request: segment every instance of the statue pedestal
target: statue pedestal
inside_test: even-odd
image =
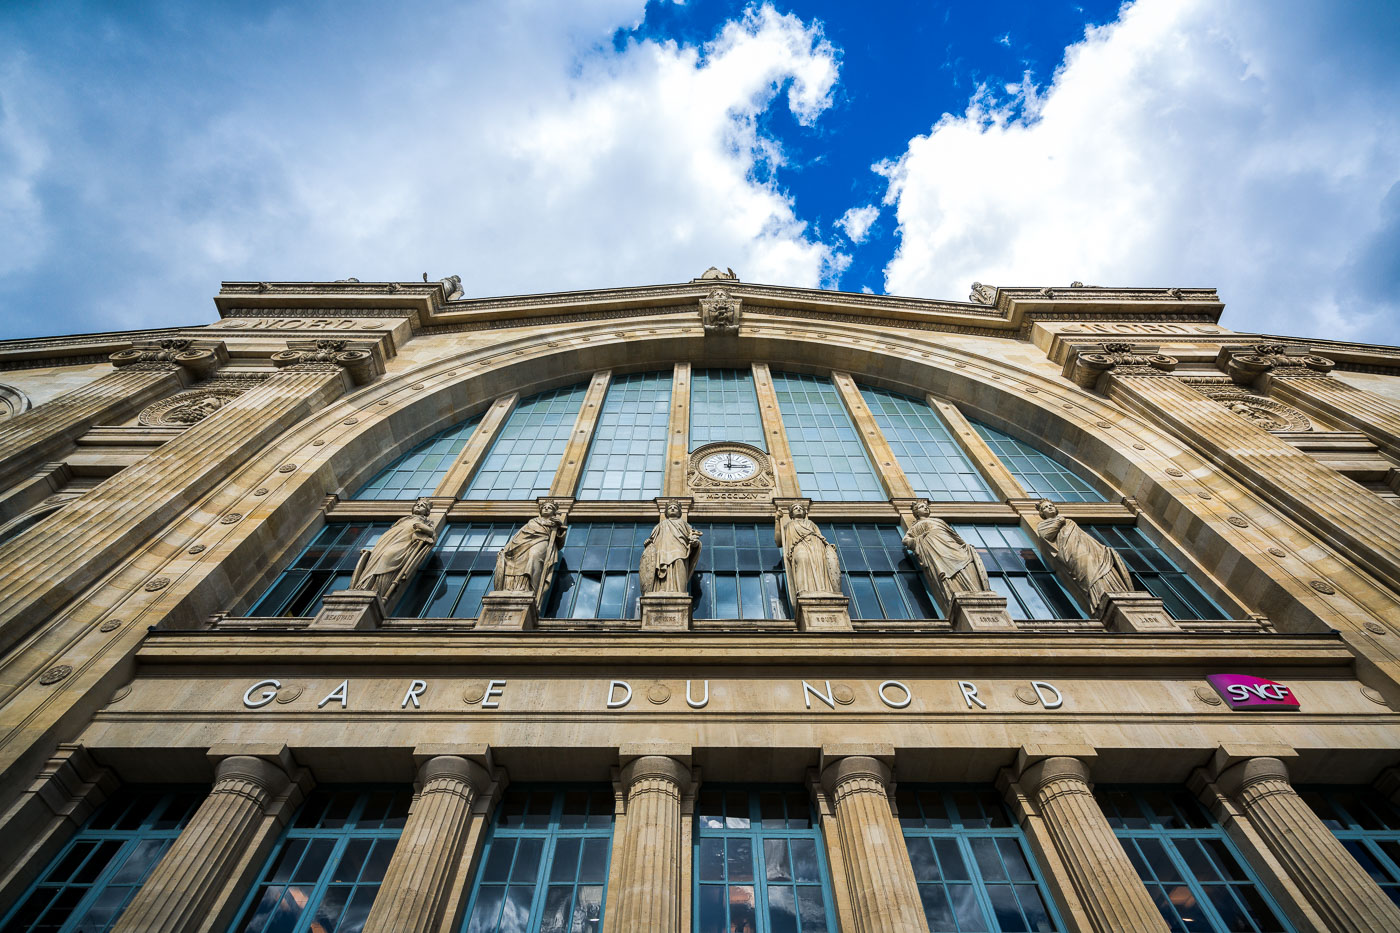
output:
[[[314,630],[338,630],[345,631],[378,629],[384,618],[384,608],[382,600],[375,591],[346,589],[332,592],[324,596],[321,609],[312,621],[310,628]]]
[[[1180,628],[1165,609],[1161,600],[1144,592],[1112,593],[1106,595],[1098,617],[1107,631],[1118,632],[1178,632]]]
[[[690,629],[692,600],[688,593],[653,593],[640,596],[641,614],[641,627],[643,631],[686,631]]]
[[[952,595],[949,617],[954,631],[965,632],[993,631],[1002,632],[1017,630],[1007,611],[1007,599],[994,591],[975,592],[957,592]]]
[[[796,620],[799,631],[809,632],[852,632],[853,628],[848,609],[848,598],[839,594],[816,594],[796,597]]]
[[[537,608],[533,594],[526,592],[502,591],[493,591],[482,596],[482,609],[476,625],[476,630],[513,630],[517,631],[535,629],[537,620]]]

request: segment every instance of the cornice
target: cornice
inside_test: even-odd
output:
[[[77,365],[104,362],[112,352],[129,348],[136,343],[156,342],[161,339],[192,335],[203,336],[201,324],[188,327],[165,328],[18,339],[0,341],[0,371],[43,367]]]

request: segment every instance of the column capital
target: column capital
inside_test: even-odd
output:
[[[1286,763],[1277,757],[1253,757],[1245,760],[1229,764],[1222,769],[1211,767],[1206,773],[1214,772],[1213,781],[1222,792],[1231,797],[1236,797],[1242,792],[1261,782],[1278,781],[1286,784],[1291,783]]]
[[[487,769],[475,762],[463,757],[452,755],[439,755],[426,761],[417,770],[416,781],[425,788],[434,781],[444,781],[459,782],[468,786],[474,796],[490,787],[491,776]]]
[[[1083,388],[1103,390],[1103,378],[1110,373],[1123,377],[1167,377],[1178,365],[1178,359],[1158,353],[1159,346],[1117,342],[1110,342],[1094,346],[1073,347],[1063,366],[1062,374]]]
[[[230,359],[224,341],[197,341],[186,338],[169,338],[155,343],[135,344],[128,349],[117,351],[109,355],[108,359],[117,369],[131,369],[141,371],[176,371],[183,369],[196,379],[205,379]]]
[[[1312,353],[1310,348],[1297,348],[1279,344],[1260,343],[1249,346],[1225,346],[1220,349],[1216,362],[1218,367],[1226,372],[1237,385],[1248,387],[1260,387],[1273,377],[1323,377],[1328,375],[1336,365],[1334,361]]]
[[[690,768],[676,759],[666,756],[650,755],[634,759],[621,769],[620,778],[624,789],[630,794],[634,787],[645,781],[657,780],[673,784],[679,789],[689,785],[691,778]]]
[[[345,371],[356,386],[365,385],[386,371],[383,356],[378,342],[353,342],[342,339],[322,339],[314,341],[288,341],[286,349],[273,354],[270,359],[277,368],[300,372]]]
[[[220,760],[215,768],[214,786],[216,790],[222,785],[230,785],[243,783],[252,784],[269,795],[275,795],[286,789],[291,783],[291,777],[280,765],[262,758],[246,755],[236,755]]]
[[[834,798],[839,798],[849,791],[848,785],[852,782],[864,781],[873,786],[877,786],[885,793],[889,792],[893,774],[892,769],[877,758],[866,756],[847,756],[836,760],[826,765],[821,772],[821,780],[824,790]]]
[[[1061,756],[1044,757],[1029,763],[1018,763],[1015,780],[1023,786],[1028,793],[1035,794],[1055,781],[1068,780],[1087,785],[1090,781],[1090,762],[1080,757]],[[1025,750],[1021,750],[1021,756],[1025,756]]]

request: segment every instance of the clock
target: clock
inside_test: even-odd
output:
[[[727,450],[707,456],[699,464],[700,471],[710,478],[726,482],[736,482],[748,479],[754,476],[759,466],[753,457],[738,451]]]

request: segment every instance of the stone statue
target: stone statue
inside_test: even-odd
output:
[[[461,282],[461,276],[453,274],[440,280],[446,300],[452,300],[460,297],[464,294]]]
[[[787,512],[779,510],[775,518],[775,541],[782,547],[788,590],[793,598],[816,595],[840,595],[840,570],[836,548],[826,540],[815,523],[808,518],[808,510],[804,505],[796,504]]]
[[[936,582],[949,602],[955,593],[974,592],[986,592],[991,590],[985,567],[973,547],[966,542],[943,520],[931,517],[929,505],[920,501],[912,507],[916,520],[902,540],[928,575]]]
[[[373,591],[387,602],[411,576],[433,547],[436,537],[436,524],[429,520],[430,502],[425,498],[419,498],[413,507],[411,515],[398,520],[380,536],[372,547],[363,549],[353,574],[350,589]]]
[[[1037,510],[1042,519],[1037,525],[1037,533],[1047,544],[1056,569],[1062,571],[1081,591],[1088,604],[1091,614],[1097,615],[1107,594],[1130,593],[1136,590],[1127,566],[1117,551],[1093,538],[1073,520],[1060,516],[1055,505],[1048,500],[1041,500]]]
[[[701,533],[697,531],[683,518],[680,503],[670,502],[645,543],[640,560],[640,583],[643,594],[660,593],[688,593],[690,577],[699,554]]]
[[[538,517],[530,519],[515,534],[497,556],[492,588],[498,592],[523,592],[532,594],[537,607],[547,593],[557,565],[559,547],[567,528],[565,520],[558,516],[558,507],[554,502],[546,501],[540,505]]]

